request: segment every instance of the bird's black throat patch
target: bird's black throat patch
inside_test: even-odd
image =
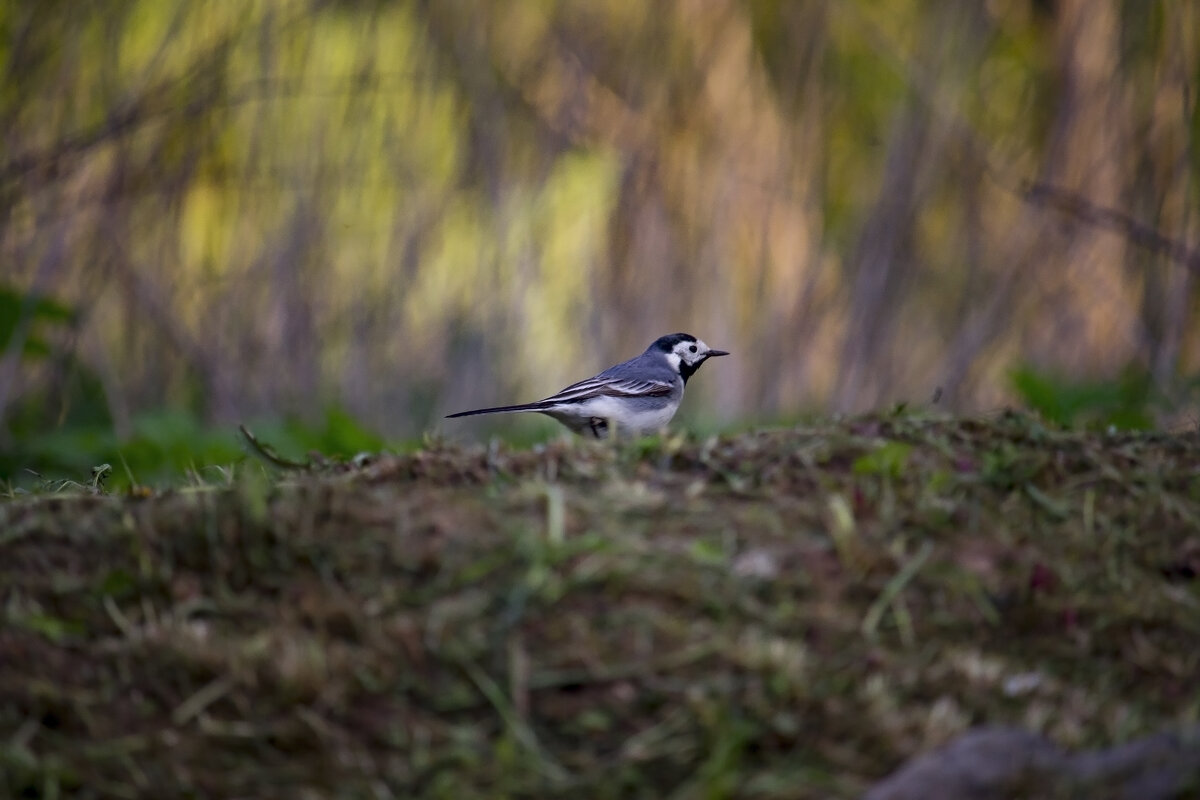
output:
[[[686,384],[688,380],[698,369],[702,363],[707,360],[707,356],[693,364],[689,364],[680,359],[679,369],[683,382]]]

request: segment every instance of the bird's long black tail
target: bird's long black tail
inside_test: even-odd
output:
[[[552,405],[544,402],[533,403],[478,409],[450,414],[445,418],[453,418],[496,413],[524,412],[529,411],[544,411]]]

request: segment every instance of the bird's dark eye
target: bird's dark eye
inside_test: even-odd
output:
[[[692,345],[689,347],[689,351],[693,353],[697,352],[697,347],[696,345]]]

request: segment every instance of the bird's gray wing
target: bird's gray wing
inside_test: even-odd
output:
[[[538,406],[563,403],[577,403],[601,396],[624,397],[653,397],[669,395],[674,390],[674,384],[668,381],[641,378],[621,377],[603,374],[578,382],[539,402]]]

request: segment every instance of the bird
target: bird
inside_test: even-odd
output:
[[[618,431],[641,435],[659,431],[671,420],[680,405],[687,381],[708,358],[730,355],[727,351],[712,349],[691,334],[676,333],[659,337],[640,355],[609,368],[595,376],[570,385],[553,395],[532,403],[476,409],[447,415],[447,419],[486,414],[536,412],[550,416],[576,433],[604,439],[613,427]]]

